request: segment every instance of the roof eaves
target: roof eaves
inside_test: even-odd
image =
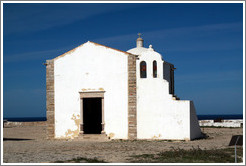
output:
[[[74,49],[70,50],[62,54],[62,55],[57,56],[57,57],[53,58],[55,60],[65,56],[66,55],[75,51],[76,49],[84,45],[85,43],[84,43],[74,48]],[[86,42],[87,43],[87,42]]]
[[[169,62],[165,61],[163,62],[168,63],[166,64],[170,65],[174,66],[175,65]]]
[[[137,57],[139,56],[128,52],[127,52],[117,49],[110,47],[100,44],[90,41],[90,42],[95,44],[96,45],[102,46],[107,48],[115,50],[121,52],[125,54],[132,55]]]
[[[110,49],[114,49],[113,50],[121,52],[125,54],[138,57],[139,56],[128,52],[127,52],[120,50],[110,47],[100,44],[90,41],[87,42],[82,44],[69,51],[66,52],[61,55],[58,56],[52,59],[52,60],[56,60],[62,57],[63,57],[68,54],[73,52],[78,48],[89,42],[90,43],[92,43],[96,45],[105,47]]]

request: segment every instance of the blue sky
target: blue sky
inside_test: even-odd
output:
[[[51,59],[78,46],[88,40],[125,51],[134,47],[138,32],[142,33],[145,47],[152,43],[154,49],[161,54],[165,60],[175,65],[175,93],[182,99],[194,100],[197,114],[243,114],[243,4],[233,3],[201,3],[145,4],[49,4],[42,3],[38,4],[22,4],[4,3],[3,8],[3,109],[4,117],[46,117],[45,96],[45,75],[46,70],[43,64],[47,59]]]

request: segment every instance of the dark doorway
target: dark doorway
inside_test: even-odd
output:
[[[100,98],[84,98],[83,101],[83,116],[84,130],[84,134],[101,134],[102,128],[101,124],[102,120],[102,99]]]

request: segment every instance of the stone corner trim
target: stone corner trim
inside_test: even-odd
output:
[[[49,139],[54,139],[55,135],[55,126],[54,107],[55,109],[54,100],[54,60],[47,60],[46,63],[46,112],[47,119],[46,128],[46,138]]]
[[[134,55],[128,55],[128,139],[137,139],[137,105],[136,84],[136,63],[137,57]]]

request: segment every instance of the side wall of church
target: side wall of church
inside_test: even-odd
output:
[[[171,94],[169,94],[169,82],[163,78],[163,74],[168,68],[163,68],[163,61],[159,55],[158,57],[155,53],[151,54],[150,52],[146,54],[142,54],[137,62],[137,135],[138,139],[163,139],[186,140],[190,140],[190,123],[190,100],[175,100]],[[140,78],[140,62],[144,60],[147,64],[147,78]],[[157,78],[153,78],[153,62],[155,59],[157,62]],[[193,109],[192,119],[194,119],[195,114]],[[197,135],[197,131],[195,134],[193,131],[192,137]],[[167,74],[171,71],[166,71]]]
[[[190,101],[190,139],[193,140],[193,139],[201,137],[201,130],[199,124],[198,117],[197,119],[196,111],[193,101]]]
[[[54,64],[54,74],[55,96],[55,138],[73,138],[79,135],[80,111],[80,98],[79,91],[105,91],[104,96],[104,111],[105,133],[113,139],[127,139],[128,135],[128,56],[124,53],[89,42],[72,51],[68,52],[66,56],[56,58]]]

